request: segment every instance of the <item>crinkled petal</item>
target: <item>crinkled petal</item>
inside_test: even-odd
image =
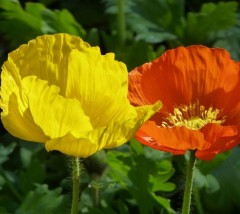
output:
[[[57,138],[64,136],[68,133],[70,133],[74,136],[78,136],[79,133],[88,131],[92,129],[92,127],[88,117],[84,113],[82,109],[81,105],[79,101],[75,99],[69,99],[62,97],[59,93],[59,88],[55,86],[49,86],[47,82],[48,81],[40,80],[33,76],[28,76],[30,77],[25,77],[22,81],[22,93],[28,101],[29,105],[29,109],[31,113],[35,123],[40,127],[47,136],[52,139]]]
[[[138,129],[149,119],[159,110],[162,106],[161,102],[158,101],[153,105],[142,106],[136,107],[129,106],[129,112],[126,113],[126,115],[123,115],[122,118],[111,125],[108,127],[113,130],[109,133],[112,133],[112,139],[119,139],[117,140],[107,141],[105,148],[112,148],[116,146],[119,146],[133,138]],[[118,127],[117,129],[115,128]]]
[[[215,108],[224,109],[224,105],[228,105],[229,97],[234,98],[232,97],[240,96],[236,93],[240,87],[239,86],[239,73],[240,63],[231,60],[229,53],[223,49],[213,48],[212,49],[202,46],[191,46],[187,47],[178,47],[178,48],[166,51],[162,56],[152,62],[143,65],[133,70],[129,75],[130,95],[130,100],[134,103],[141,104],[142,99],[147,100],[152,103],[159,99],[163,102],[163,107],[162,111],[172,112],[174,107],[185,104],[188,105],[194,103],[198,100],[203,105],[207,108],[211,106]],[[139,81],[142,84],[139,86]]]
[[[186,150],[190,150],[188,149],[194,150],[199,148],[203,149],[204,148],[208,148],[210,145],[204,140],[204,136],[200,131],[196,130],[190,130],[185,127],[180,127],[166,128],[155,125],[157,124],[153,121],[148,121],[141,127],[140,131],[136,134],[136,138],[141,142],[150,146],[154,145],[154,147],[159,147],[159,149],[164,148],[166,147],[170,149],[183,151]]]
[[[29,111],[28,104],[27,100],[21,95],[21,85],[20,76],[16,74],[14,77],[8,73],[4,68],[1,74],[1,97],[0,106],[2,110],[1,115],[1,119],[4,126],[12,135],[25,140],[30,141],[40,142],[44,142],[49,139],[43,132],[41,128],[33,120],[31,112]],[[13,63],[12,65],[12,69],[16,69]]]
[[[77,50],[73,50],[70,55],[69,60],[69,65],[68,70],[69,70],[67,82],[67,97],[75,97],[81,102],[85,112],[92,119],[91,121],[93,125],[98,127],[105,126],[125,113],[125,110],[129,107],[129,102],[127,99],[127,71],[126,66],[122,63],[114,60],[114,54],[101,55],[99,51],[81,52]]]
[[[59,94],[65,97],[78,99],[82,104],[82,108],[89,117],[93,125],[102,126],[108,124],[111,120],[115,120],[120,115],[124,113],[127,104],[126,100],[128,88],[128,76],[126,67],[123,63],[119,62],[114,59],[114,54],[101,55],[99,47],[91,47],[80,38],[66,34],[57,34],[53,35],[47,35],[38,37],[27,44],[21,46],[16,50],[10,53],[7,63],[5,61],[3,68],[9,72],[13,77],[20,76],[20,79],[28,76],[35,75],[39,79],[48,81],[49,85],[55,85],[60,88]]]
[[[6,69],[13,77],[17,74],[20,75],[21,79],[28,76],[35,75],[40,79],[48,81],[50,85],[55,85],[61,88],[60,93],[61,95],[65,95],[68,72],[69,57],[72,51],[76,49],[82,52],[87,52],[90,48],[93,53],[94,51],[99,52],[98,48],[92,47],[87,43],[85,42],[79,37],[61,33],[62,34],[46,35],[40,36],[26,44],[22,45],[17,49],[9,54],[8,59],[3,65],[3,69]]]
[[[168,152],[169,152],[175,155],[185,154],[186,150],[179,150],[162,145],[154,139],[146,134],[141,128],[137,133],[135,137],[138,141],[145,145],[157,150]]]
[[[235,140],[238,135],[238,130],[236,126],[224,126],[212,123],[206,125],[200,130],[204,135],[205,140],[206,140],[213,143],[211,147],[218,146],[222,146],[217,142],[220,140],[226,139],[228,140],[230,139]]]
[[[148,106],[144,106],[135,108],[131,106],[127,115],[123,115],[123,119],[113,122],[106,127],[97,128],[89,132],[81,133],[81,137],[77,138],[69,134],[61,138],[49,140],[45,145],[45,146],[48,151],[57,150],[68,155],[79,157],[87,157],[102,149],[113,148],[121,145],[129,141],[135,134],[141,125],[148,119],[157,111],[158,111],[161,105],[158,101],[155,105]]]
[[[204,135],[205,140],[209,142],[211,142],[211,147],[203,150],[199,149],[196,153],[196,157],[200,159],[208,160],[212,159],[215,155],[221,152],[226,151],[232,148],[238,144],[239,136],[239,131],[237,127],[235,126],[223,126],[216,124],[208,124],[202,128],[201,131]]]
[[[25,112],[21,112],[20,108],[16,107],[17,106],[22,104],[17,101],[18,100],[16,95],[12,94],[9,99],[8,108],[8,113],[6,116],[5,114],[1,116],[2,122],[6,130],[14,136],[28,141],[42,142],[43,144],[46,140],[50,139],[44,133],[40,127],[34,123],[31,113],[28,108]]]
[[[95,143],[91,142],[87,136],[88,133],[85,133],[86,136],[82,138],[77,138],[70,134],[68,134],[60,138],[52,139],[48,141],[45,143],[45,147],[47,151],[55,151],[53,150],[59,151],[67,155],[72,156],[85,158],[95,153],[100,150],[99,149],[98,144],[93,144]]]
[[[163,127],[156,126],[156,123],[152,121],[147,121],[136,134],[136,139],[142,143],[156,149],[163,151],[170,152],[176,155],[180,154],[184,154],[186,150],[196,150],[196,157],[203,160],[208,160],[212,159],[215,155],[223,151],[227,151],[238,144],[239,137],[238,136],[239,130],[234,126],[223,126],[216,124],[208,124],[200,130],[191,130],[184,127],[163,128]]]
[[[228,150],[239,142],[239,128],[235,127],[240,123],[240,63],[231,59],[229,53],[223,49],[215,48],[210,48],[199,45],[181,47],[166,51],[162,56],[150,63],[146,63],[130,72],[129,77],[129,100],[135,105],[141,105],[147,103],[152,103],[157,100],[161,100],[163,104],[163,108],[152,118],[152,122],[147,122],[138,132],[136,136],[139,141],[154,148],[171,152],[174,154],[183,154],[186,149],[197,150],[196,156],[201,159],[210,159],[219,152]],[[213,109],[220,112],[217,116],[216,121],[221,121],[221,125],[215,124],[208,124],[199,130],[191,130],[184,127],[162,127],[162,122],[171,114],[175,114],[174,109],[185,106],[190,106],[198,102],[204,109]],[[203,117],[198,110],[195,112],[183,113],[183,119],[187,120],[196,117]]]
[[[13,93],[16,100],[13,107],[17,109],[23,118],[23,122],[27,121],[36,127],[39,135],[42,136],[41,142],[46,141],[46,148],[49,150],[58,150],[66,154],[85,157],[103,148],[109,148],[123,144],[131,138],[140,126],[160,108],[160,102],[152,106],[139,107],[135,108],[131,106],[127,98],[128,84],[128,75],[126,67],[123,63],[115,61],[114,54],[101,55],[99,47],[91,47],[79,38],[65,34],[58,34],[38,37],[9,54],[8,61],[4,63],[3,70],[9,80],[1,92],[5,94],[1,100],[1,107],[4,110],[2,116],[7,115],[9,110],[8,105]],[[8,92],[9,84],[13,88]],[[28,113],[26,117],[22,113]],[[32,137],[26,137],[32,140]]]
[[[150,63],[146,63],[148,64],[143,64],[146,66],[139,67],[133,70],[129,73],[129,84],[128,93],[128,97],[132,104],[137,106],[139,105],[143,105],[150,104],[150,101],[148,101],[143,92],[142,87],[142,77],[144,73],[144,71],[150,67]]]

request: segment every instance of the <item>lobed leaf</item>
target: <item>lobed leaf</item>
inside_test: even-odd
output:
[[[169,192],[175,190],[175,185],[167,181],[173,176],[174,170],[170,161],[165,159],[157,161],[147,159],[144,153],[143,145],[137,142],[132,141],[130,153],[122,153],[114,151],[108,152],[107,156],[108,158],[107,162],[111,168],[110,176],[124,188],[128,190],[132,196],[136,201],[139,207],[140,213],[150,213],[156,205],[156,203],[166,210],[168,213],[172,213],[173,211],[170,206],[170,202],[162,196],[161,197],[161,192],[164,191]]]
[[[22,203],[19,209],[16,210],[15,214],[26,214],[35,213],[37,209],[37,213],[51,214],[55,213],[64,214],[66,213],[66,202],[68,202],[68,198],[65,196],[61,195],[61,188],[58,188],[54,190],[49,190],[47,185],[36,184],[36,189],[32,191],[29,192],[25,199]]]

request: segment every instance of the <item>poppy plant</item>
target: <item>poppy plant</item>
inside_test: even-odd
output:
[[[128,73],[125,64],[119,62],[114,59],[114,54],[110,53],[105,55],[101,55],[99,47],[92,47],[77,36],[73,36],[66,34],[56,34],[40,36],[10,53],[7,60],[2,67],[1,82],[1,98],[0,107],[2,108],[1,117],[4,127],[13,135],[24,140],[44,143],[47,151],[56,150],[68,155],[78,157],[87,157],[102,149],[119,146],[131,139],[142,124],[158,110],[160,106],[159,102],[153,105],[138,107],[133,107],[127,98],[128,84]]]
[[[196,45],[195,46],[181,47],[167,51],[161,56],[152,62],[146,63],[130,72],[129,77],[129,98],[132,104],[137,105],[144,105],[153,103],[158,100],[162,101],[163,107],[153,117],[150,121],[146,122],[136,134],[136,138],[142,143],[156,149],[172,153],[176,155],[183,154],[188,150],[195,150],[195,155],[198,159],[209,160],[219,153],[230,149],[239,143],[240,105],[240,63],[231,59],[229,54],[226,50],[218,48],[209,48],[204,46]]]

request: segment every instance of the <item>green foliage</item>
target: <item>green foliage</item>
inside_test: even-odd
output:
[[[13,143],[5,147],[4,146],[0,144],[0,164],[2,164],[8,160],[9,158],[8,156],[11,154],[16,146],[16,145],[17,144]]]
[[[124,0],[124,7],[126,26],[126,39],[121,45],[119,41],[117,15],[117,0],[85,0],[81,1],[57,0],[37,0],[33,1],[15,0],[0,0],[0,60],[3,61],[11,50],[39,35],[63,32],[82,37],[92,45],[99,45],[103,53],[114,52],[118,60],[125,62],[129,70],[158,57],[166,50],[181,45],[203,44],[212,47],[222,47],[228,50],[234,59],[240,60],[240,13],[238,1],[215,1],[153,0]],[[154,150],[133,141],[128,145],[123,146],[114,150],[102,151],[83,162],[85,168],[81,180],[82,186],[81,213],[99,214],[156,213],[173,213],[180,208],[182,201],[182,194],[184,183],[184,157],[173,157],[167,153]],[[62,155],[56,152],[47,153],[42,145],[21,141],[7,134],[1,129],[0,142],[0,213],[21,213],[25,214],[36,213],[36,209],[40,213],[68,213],[70,206],[70,198],[71,186],[68,167]],[[227,152],[217,155],[213,161],[204,162],[198,161],[194,182],[195,186],[194,197],[193,213],[197,213],[200,205],[206,214],[239,213],[240,191],[239,187],[240,177],[240,150],[239,146],[231,152]]]
[[[115,152],[108,152],[108,163],[111,168],[110,174],[114,181],[116,181],[124,188],[128,190],[132,197],[136,202],[139,206],[140,213],[151,213],[157,205],[164,208],[168,213],[174,213],[170,206],[170,201],[163,196],[160,192],[168,192],[174,190],[175,186],[174,184],[168,181],[174,173],[174,170],[170,161],[166,159],[159,159],[158,161],[151,159],[147,159],[144,153],[143,145],[133,141],[131,143],[131,149],[129,153]]]
[[[240,178],[240,147],[236,147],[230,154],[225,161],[219,162],[219,159],[212,162],[214,163],[209,163],[210,165],[213,164],[215,165],[217,161],[219,166],[212,168],[211,174],[217,179],[220,188],[217,189],[217,191],[210,191],[207,189],[203,192],[205,197],[203,197],[205,205],[209,211],[209,213],[215,214],[233,213],[237,213],[240,209],[239,200],[240,202],[240,188],[239,184]],[[214,201],[214,204],[211,202]],[[214,183],[211,185],[215,185]],[[204,164],[207,165],[207,163]]]
[[[1,190],[0,197],[0,213],[6,213],[27,214],[33,213],[37,210],[41,213],[66,213],[70,202],[68,196],[62,193],[62,188],[60,187],[48,189],[48,185],[44,184],[47,175],[46,160],[46,153],[39,144],[28,143],[21,141],[14,143],[8,143],[8,145],[4,146],[5,143],[0,145],[0,186]],[[6,141],[2,137],[2,142]],[[60,170],[64,170],[63,165]]]
[[[109,35],[104,32],[102,32],[102,36],[104,44],[108,52],[114,52],[116,55],[116,59],[121,61],[125,63],[127,66],[129,71],[138,66],[144,63],[152,60],[159,56],[163,53],[164,49],[164,48],[160,47],[157,51],[154,51],[152,46],[146,42],[141,40],[142,41],[135,41],[128,45],[126,45],[120,46],[117,41],[116,43],[117,37]]]
[[[237,6],[237,2],[221,2],[217,4],[209,3],[203,4],[199,13],[191,12],[187,13],[187,18],[183,26],[184,32],[180,38],[183,44],[187,45],[195,43],[196,44],[209,44],[210,40],[209,39],[210,33],[215,31],[215,32],[229,28],[234,26],[237,22],[237,12],[236,14]]]
[[[165,41],[177,40],[176,30],[177,32],[178,27],[181,23],[184,13],[184,1],[180,0],[168,0],[164,1],[156,0],[151,1],[150,5],[148,1],[140,0],[132,0],[132,5],[130,8],[128,22],[129,25],[132,30],[137,33],[136,38],[138,40],[145,40],[145,41],[153,44]]]
[[[67,198],[61,195],[61,188],[58,188],[54,190],[49,190],[47,185],[43,185],[37,184],[35,190],[29,192],[18,210],[16,210],[15,214],[31,214],[36,213],[36,209],[38,213],[50,214],[57,213],[61,214],[65,214],[67,211],[66,207],[63,206],[65,200],[66,202]]]
[[[237,2],[233,1],[227,2],[220,2],[216,4],[212,3],[207,3],[203,4],[199,12],[185,12],[185,0],[153,0],[150,5],[149,2],[145,0],[131,0],[126,2],[126,18],[129,28],[136,33],[135,40],[143,40],[149,43],[154,44],[163,42],[167,42],[169,47],[175,47],[180,45],[203,44],[208,45],[212,43],[211,37],[211,33],[215,33],[232,27],[237,23]],[[113,14],[117,12],[116,7],[116,1],[110,0],[105,0],[107,9],[107,12]]]
[[[205,188],[205,191],[209,193],[212,193],[218,191],[220,188],[218,180],[212,174],[208,174],[204,175],[200,170],[196,168],[195,170],[194,179],[194,183],[195,187],[201,189],[201,188]]]
[[[214,47],[220,47],[224,48],[230,52],[233,59],[238,60],[240,59],[240,37],[239,39],[240,31],[240,12],[238,15],[238,21],[236,25],[226,30],[221,31],[215,34],[211,35],[211,40],[214,41],[213,44]]]
[[[16,47],[23,43],[25,43],[39,35],[56,33],[63,32],[75,35],[81,36],[81,37],[85,36],[85,32],[79,23],[77,23],[71,13],[66,10],[57,10],[53,11],[46,8],[43,4],[37,3],[26,3],[24,10],[18,1],[6,0],[0,0],[0,8],[2,11],[0,14],[0,32],[4,34],[10,41],[12,47]]]

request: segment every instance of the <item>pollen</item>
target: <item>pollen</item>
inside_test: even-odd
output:
[[[204,106],[199,104],[198,100],[196,103],[188,105],[182,105],[178,107],[175,107],[174,110],[173,114],[169,113],[165,118],[165,122],[162,122],[162,127],[180,127],[184,126],[192,130],[196,130],[200,129],[207,124],[212,123],[217,124],[221,124],[225,122],[226,120],[226,116],[220,117],[219,116],[221,110],[217,109],[213,109],[212,107],[207,108]]]

